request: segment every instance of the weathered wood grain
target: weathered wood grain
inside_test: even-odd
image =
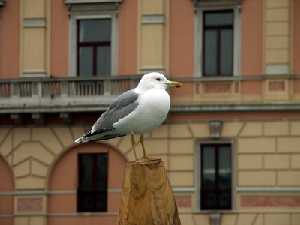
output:
[[[175,200],[162,160],[150,160],[152,161],[136,162],[132,162],[128,163],[126,168],[119,213],[118,225],[181,225]]]

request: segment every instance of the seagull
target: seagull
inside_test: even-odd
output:
[[[144,74],[136,88],[127,91],[118,96],[109,107],[97,120],[89,131],[79,138],[74,141],[76,144],[85,143],[90,141],[105,140],[128,135],[131,135],[131,143],[135,158],[137,161],[137,156],[135,148],[136,145],[134,137],[135,134],[140,135],[139,142],[141,144],[143,152],[143,159],[149,159],[146,154],[144,143],[144,134],[160,126],[165,120],[170,109],[170,97],[167,91],[166,91],[168,87],[180,87],[182,83],[168,80],[162,73],[156,72]]]

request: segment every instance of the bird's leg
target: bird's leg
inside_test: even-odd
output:
[[[137,162],[137,154],[135,148],[135,142],[134,135],[135,134],[131,133],[131,141],[132,147],[134,154],[135,159]]]
[[[142,147],[143,153],[143,158],[145,159],[149,159],[146,154],[146,150],[144,144],[144,137],[141,133],[140,138],[140,142]]]

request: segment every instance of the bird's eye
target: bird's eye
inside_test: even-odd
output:
[[[162,81],[162,79],[160,78],[156,78],[157,81]]]

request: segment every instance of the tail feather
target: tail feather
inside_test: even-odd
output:
[[[83,143],[85,143],[89,141],[83,136],[78,138],[74,141],[74,142],[78,144]]]

